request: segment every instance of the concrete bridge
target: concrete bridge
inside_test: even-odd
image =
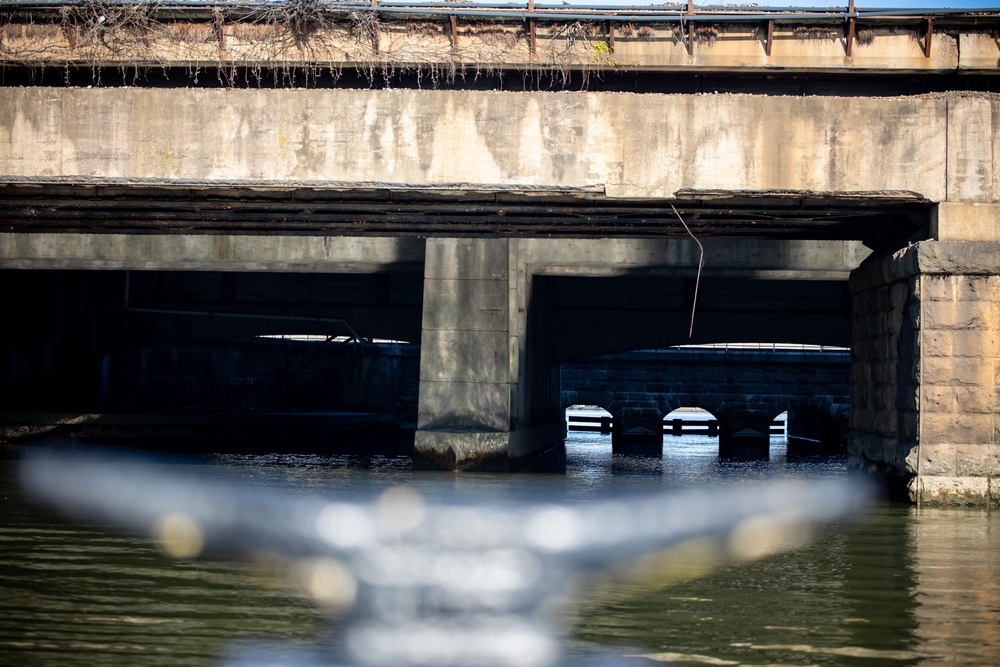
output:
[[[681,407],[698,407],[711,413],[718,420],[720,454],[724,456],[758,457],[767,455],[771,425],[777,415],[787,411],[788,453],[794,455],[840,452],[842,434],[846,438],[849,409],[850,353],[836,350],[734,349],[727,350],[678,348],[611,355],[562,366],[561,375],[563,405],[598,405],[613,415],[612,443],[615,451],[662,452],[665,416]]]
[[[192,8],[139,7],[142,11],[87,18],[78,7],[1,3],[5,89],[0,101],[0,264],[8,314],[1,341],[15,362],[3,376],[7,397],[45,396],[44,387],[81,410],[93,401],[97,362],[108,349],[248,332],[343,333],[344,320],[363,335],[421,342],[416,458],[428,466],[509,470],[557,445],[563,437],[558,364],[605,354],[693,342],[795,342],[849,346],[852,351],[850,449],[855,465],[883,476],[915,501],[996,502],[1000,494],[1000,254],[996,13],[960,11],[886,17],[860,11],[696,14],[680,23],[681,12],[581,16],[548,8],[482,18],[470,7],[318,8],[318,14],[295,14],[296,3],[241,8],[221,1]]]

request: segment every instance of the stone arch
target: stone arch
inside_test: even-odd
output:
[[[684,428],[684,418],[680,417],[670,418],[672,414],[680,410],[689,409],[697,409],[708,415],[708,419],[712,420],[714,423],[708,426],[706,434],[711,437],[718,437],[721,425],[721,421],[716,413],[712,409],[701,406],[704,401],[691,399],[683,402],[675,407],[669,407],[664,410],[663,427],[664,434],[678,436],[690,431]]]
[[[567,425],[567,431],[598,433],[604,435],[610,435],[612,431],[613,415],[606,407],[597,403],[589,403],[583,404],[575,403],[571,405],[563,405],[562,410],[563,417]]]

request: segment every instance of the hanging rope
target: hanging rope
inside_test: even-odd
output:
[[[699,247],[700,253],[693,301],[692,305],[691,318],[689,332],[689,339],[693,337],[693,330],[697,300],[700,282],[700,277],[704,262],[704,249],[702,244],[692,232],[672,203],[671,208],[689,235]]]

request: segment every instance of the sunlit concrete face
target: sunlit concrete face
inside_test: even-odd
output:
[[[398,90],[266,90],[13,88],[0,101],[0,176],[5,180],[65,180],[89,182],[112,179],[152,182],[295,184],[305,187],[346,185],[497,186],[512,188],[600,188],[613,197],[669,197],[682,190],[707,190],[854,193],[914,192],[935,202],[953,199],[997,200],[1000,180],[982,176],[994,173],[992,154],[955,148],[991,141],[998,102],[954,96],[910,98],[774,97],[743,95],[633,95],[614,93],[528,93]]]

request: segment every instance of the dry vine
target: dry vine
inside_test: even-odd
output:
[[[107,0],[86,0],[62,7],[48,23],[33,23],[32,14],[17,19],[0,13],[0,62],[41,68],[64,67],[68,81],[70,69],[89,66],[94,84],[100,84],[101,71],[116,67],[138,79],[149,68],[160,68],[166,76],[170,70],[186,69],[196,82],[203,71],[212,71],[224,85],[248,84],[309,85],[323,75],[338,81],[345,67],[353,66],[371,85],[381,81],[389,85],[398,74],[408,73],[435,86],[479,76],[503,77],[511,69],[519,70],[537,86],[567,87],[576,73],[581,73],[584,87],[592,74],[625,66],[616,62],[602,22],[556,21],[538,27],[538,43],[548,45],[544,52],[532,53],[526,22],[506,20],[463,22],[455,28],[445,22],[380,20],[377,11],[340,12],[321,0],[283,0],[251,7],[215,7],[207,19],[172,15],[160,0],[140,0],[124,3]],[[646,28],[625,24],[618,31],[622,38],[635,34],[641,39]]]

